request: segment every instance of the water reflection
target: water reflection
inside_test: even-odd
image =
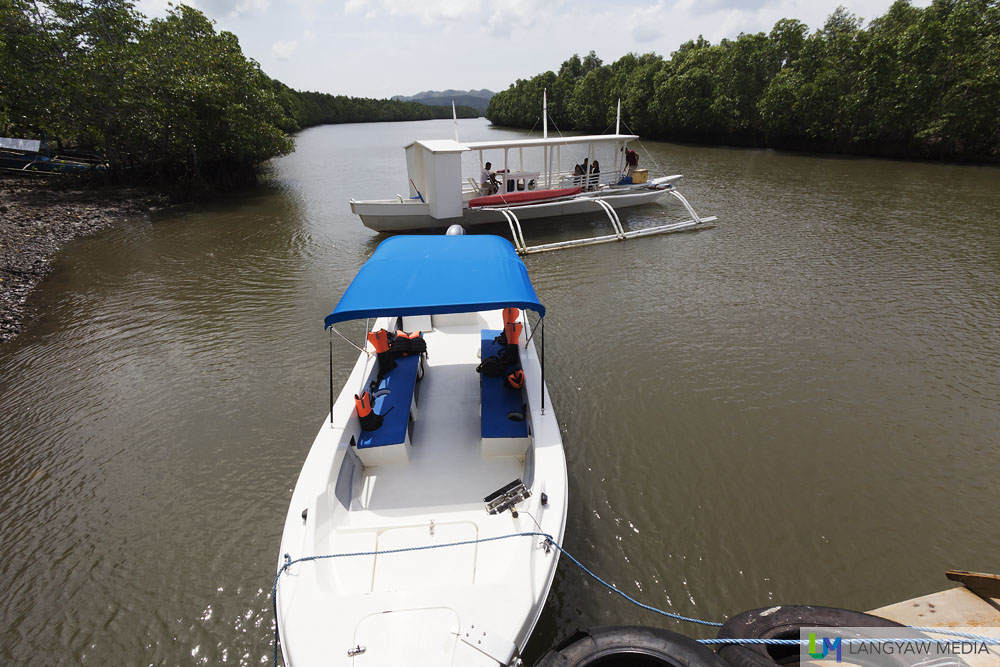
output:
[[[769,602],[809,602],[865,609],[943,588],[945,567],[991,570],[1000,537],[986,529],[1000,510],[996,481],[978,472],[1000,465],[994,438],[1000,424],[1000,262],[1000,178],[996,169],[818,157],[646,143],[650,158],[687,177],[682,190],[700,213],[719,215],[718,227],[702,233],[643,239],[526,258],[539,295],[548,308],[546,376],[567,442],[571,499],[566,548],[629,593],[684,614],[716,619]],[[402,146],[415,138],[451,137],[451,121],[315,128],[299,135],[297,153],[275,162],[273,188],[126,226],[69,245],[53,275],[31,298],[41,317],[0,352],[0,570],[10,585],[0,608],[4,620],[0,656],[4,663],[113,664],[256,664],[270,660],[270,589],[288,497],[327,404],[327,337],[321,321],[381,238],[350,214],[348,199],[390,195],[406,186]],[[652,623],[694,634],[701,631],[652,617],[601,591],[566,562],[562,566],[529,652],[535,656],[579,624]],[[606,233],[607,221],[598,214],[525,227],[531,243]],[[659,224],[684,212],[667,200],[624,215],[629,226]],[[351,347],[335,338],[335,374],[342,383],[355,357]],[[510,133],[463,120],[462,138],[487,141]]]

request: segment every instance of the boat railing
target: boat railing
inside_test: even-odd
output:
[[[604,172],[587,176],[574,174],[573,171],[560,171],[551,173],[551,181],[547,181],[545,173],[538,175],[535,185],[527,189],[540,190],[580,187],[587,189],[596,189],[600,187],[605,187],[617,184],[621,178],[621,174],[614,172]],[[467,200],[481,195],[475,179],[470,178],[462,184],[463,199]],[[504,174],[497,174],[499,179]],[[546,182],[552,183],[547,187]],[[524,189],[518,186],[517,190]]]
[[[608,186],[617,184],[621,178],[620,174],[616,172],[603,172],[598,174],[580,175],[575,175],[567,171],[566,175],[560,175],[558,187],[562,188],[577,187],[582,187],[585,189],[595,189],[602,186]]]

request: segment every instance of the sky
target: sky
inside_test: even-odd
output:
[[[683,43],[702,35],[712,43],[744,33],[768,32],[779,18],[798,18],[815,31],[840,4],[867,21],[884,14],[892,0],[544,0],[262,0],[185,0],[215,21],[217,30],[229,30],[239,38],[244,54],[257,61],[268,75],[296,89],[375,98],[414,94],[423,90],[478,89],[503,90],[519,78],[526,79],[548,70],[558,71],[559,65],[573,54],[585,55],[592,49],[607,64],[630,52],[654,52],[666,58]],[[138,0],[138,8],[149,18],[165,15],[168,0]],[[924,7],[930,0],[912,3]]]

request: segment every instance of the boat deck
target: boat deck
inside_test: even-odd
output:
[[[483,457],[481,445],[479,376],[475,369],[479,363],[480,326],[448,325],[424,334],[428,350],[423,378],[419,383],[419,399],[411,437],[412,451],[409,463],[371,467],[364,470],[358,509],[373,511],[405,509],[424,515],[426,507],[437,506],[473,505],[479,510],[486,495],[523,475],[524,456]]]

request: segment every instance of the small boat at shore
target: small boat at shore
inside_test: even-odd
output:
[[[509,242],[496,236],[398,236],[383,241],[358,273],[324,324],[334,333],[336,324],[357,320],[374,321],[358,359],[338,399],[333,400],[331,336],[331,412],[312,445],[294,489],[282,536],[274,608],[286,665],[421,665],[490,666],[519,664],[520,655],[539,618],[555,573],[559,554],[540,534],[563,539],[567,508],[567,470],[560,429],[544,383],[544,356],[536,351],[534,337],[544,342],[544,313],[524,266]],[[533,327],[527,318],[529,309],[539,316]]]
[[[40,140],[32,140],[5,138],[0,138],[0,169],[10,171],[51,174],[81,173],[91,171],[105,171],[108,165],[101,157],[92,154],[63,152],[53,155],[50,151],[47,143]]]
[[[615,134],[549,137],[547,127],[547,108],[543,110],[543,137],[481,142],[459,142],[456,121],[455,140],[416,140],[405,147],[409,192],[389,199],[350,201],[351,209],[366,226],[380,233],[500,223],[508,223],[516,250],[522,254],[668,232],[689,230],[714,221],[715,217],[700,217],[675,187],[683,176],[670,174],[650,179],[646,169],[638,169],[627,144],[640,138],[635,134],[620,134],[620,104]],[[613,235],[543,246],[528,246],[524,241],[522,220],[558,217],[595,212],[605,212],[614,228]],[[680,201],[689,215],[688,220],[627,232],[615,211],[653,202],[668,193]],[[572,159],[583,159],[583,164],[564,165],[564,152]],[[484,173],[490,173],[494,182],[484,185]],[[502,168],[494,172],[486,167],[494,162]],[[604,161],[605,171],[600,171],[600,161]]]

